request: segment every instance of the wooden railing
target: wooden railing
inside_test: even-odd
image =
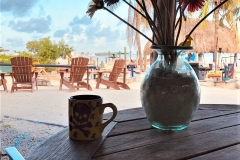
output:
[[[69,65],[53,64],[34,64],[31,66],[36,67],[48,67],[63,68],[70,68],[71,67],[70,63]],[[11,64],[9,63],[0,63],[0,66],[11,66]],[[88,65],[89,69],[96,69],[96,66],[94,65]]]

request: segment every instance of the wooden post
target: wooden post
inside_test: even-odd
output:
[[[97,59],[97,69],[98,67],[98,57]]]
[[[131,60],[131,50],[130,52],[130,62]]]
[[[126,59],[127,61],[126,56],[126,47],[124,47],[124,54],[125,64],[125,69],[127,66],[126,62],[127,64]]]
[[[195,61],[198,62],[198,53],[195,53]]]
[[[230,61],[231,65],[233,62],[234,56],[233,58],[234,54],[230,53]]]
[[[219,58],[218,54],[218,50],[217,52],[218,48],[218,37],[219,21],[219,7],[218,9],[214,11],[215,26],[214,33],[214,55],[215,71],[216,71],[218,66],[216,65],[218,64],[217,61],[218,56]],[[220,4],[220,0],[215,0],[215,2],[214,7],[215,7]]]
[[[216,58],[217,60],[217,67],[220,67],[220,61],[221,53],[219,51]]]

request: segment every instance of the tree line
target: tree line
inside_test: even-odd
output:
[[[53,43],[50,39],[50,37],[46,37],[38,40],[29,41],[26,45],[27,51],[23,51],[19,53],[19,56],[23,56],[30,57],[34,60],[33,61],[39,62],[41,64],[55,64],[56,60],[61,57],[64,59],[68,58],[72,58],[71,53],[73,51],[74,51],[73,47],[71,47],[62,40],[57,43]],[[0,63],[5,63],[10,62],[10,59],[14,56],[12,55],[4,54],[0,54]],[[1,49],[0,52],[2,51]]]

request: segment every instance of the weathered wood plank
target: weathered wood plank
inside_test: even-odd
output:
[[[240,105],[228,104],[200,104],[199,107],[199,109],[207,109],[222,110],[233,110],[237,111],[235,110],[240,110]]]
[[[104,156],[94,157],[99,160],[103,159],[108,160],[119,159],[120,156],[122,160],[123,159],[131,159],[144,160],[149,159],[153,160],[155,159],[159,160],[159,159],[163,160],[168,159],[166,160],[173,159],[187,159],[195,157],[197,155],[202,155],[208,153],[209,151],[213,151],[219,149],[223,147],[232,145],[238,143],[240,143],[240,139],[239,135],[240,125],[235,126],[214,131],[181,138],[168,140],[162,140],[161,142],[157,142],[158,139],[155,138],[155,135],[145,134],[145,139],[149,138],[155,140],[157,140],[148,145],[138,145],[131,149],[127,149],[127,143],[123,151],[110,154]],[[164,133],[169,137],[174,137],[175,133]],[[105,149],[101,150],[97,152],[105,154]],[[184,132],[177,132],[186,134],[187,130]],[[134,140],[132,139],[130,143],[134,143]],[[103,148],[107,144],[103,143]],[[119,140],[123,140],[119,136]],[[144,141],[144,139],[140,140]]]
[[[152,127],[148,121],[149,120],[143,119],[138,119],[134,120],[125,122],[122,124],[122,122],[119,122],[110,133],[109,136],[112,136],[118,134],[123,134],[129,132],[136,132],[144,130],[151,129]],[[228,114],[232,114],[237,112],[233,110],[220,111],[216,110],[198,110],[192,121],[195,121],[210,118],[222,116],[224,116]],[[126,113],[127,110],[123,111]],[[138,114],[139,114],[139,112],[135,112]],[[143,109],[142,112],[144,112]],[[133,117],[136,118],[136,117],[137,116]],[[118,120],[120,120],[119,118]],[[239,112],[240,114],[240,111]]]
[[[240,144],[232,146],[231,146],[227,148],[223,149],[213,152],[197,157],[190,159],[193,160],[205,160],[209,159],[214,160],[239,160],[240,158]]]
[[[127,109],[129,110],[118,111],[118,113],[115,119],[113,120],[117,122],[123,121],[127,121],[137,119],[145,118],[146,116],[145,111],[144,113],[142,106],[141,108]],[[108,113],[103,115],[104,119],[109,119],[112,115],[112,113]]]
[[[203,110],[199,109],[196,113],[196,115],[194,116],[192,121],[202,120],[203,119],[212,118],[220,116],[224,116],[230,114],[240,113],[240,111],[232,110],[219,110],[205,109]]]
[[[148,120],[146,119],[140,119],[136,120],[123,122],[119,122],[109,134],[108,136],[112,136],[116,135],[121,134],[132,132],[138,132],[143,130],[147,130],[153,128],[150,124]]]
[[[126,150],[134,148],[161,142],[168,141],[172,139],[180,139],[183,137],[188,137],[197,134],[205,133],[223,128],[232,126],[236,125],[240,125],[240,113],[238,114],[233,114],[225,116],[218,117],[210,119],[206,119],[199,121],[195,121],[191,123],[190,124],[185,130],[173,132],[169,131],[163,131],[156,129],[152,129],[135,132],[131,132],[126,134],[122,134],[118,135],[118,133],[115,133],[117,136],[112,135],[106,139],[102,145],[98,150],[94,156],[99,156],[112,153]],[[115,132],[116,129],[122,132],[119,128],[119,127],[123,129],[124,123],[127,129],[128,125],[129,127],[129,122],[126,122],[122,123],[118,123],[118,125],[111,132]],[[137,122],[139,121],[134,121],[132,125],[133,126],[140,126],[141,124]]]
[[[93,141],[81,141],[71,140],[68,135],[68,128],[65,129],[48,139],[44,143],[39,146],[31,153],[27,159],[30,160],[51,160],[60,159],[75,160],[79,158],[76,157],[81,157],[80,159],[85,159],[83,160],[91,159],[92,156],[104,140],[113,127],[116,125],[116,122],[111,122],[104,130],[103,135],[102,137],[97,139]]]
[[[218,116],[231,113],[240,112],[240,106],[238,105],[217,104],[216,104],[200,104],[199,107],[199,109],[196,114],[193,120],[197,120],[207,118]],[[146,115],[142,107],[137,108],[120,111],[119,110],[118,114],[114,120],[118,122],[125,121],[140,119],[146,118]],[[104,114],[104,119],[108,119],[110,118],[112,114],[110,113],[106,113],[108,114]]]

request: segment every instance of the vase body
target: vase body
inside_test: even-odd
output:
[[[190,49],[188,47],[162,46],[156,46],[152,48],[158,52],[158,57],[154,63],[150,67],[147,71],[142,81],[140,90],[141,98],[142,105],[146,114],[147,118],[153,127],[164,130],[181,130],[187,127],[191,121],[196,111],[197,111],[200,100],[200,87],[199,82],[197,76],[194,71],[190,64],[184,59],[185,51]],[[167,59],[166,54],[173,54],[177,55],[175,60],[170,63]]]

